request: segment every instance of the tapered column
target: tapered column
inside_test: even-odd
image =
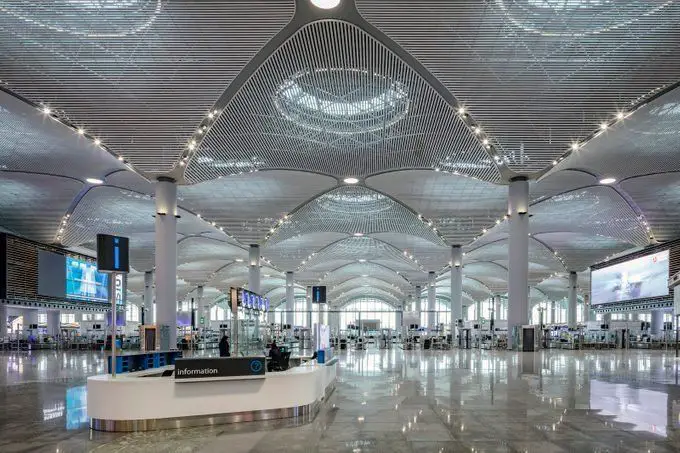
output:
[[[286,317],[286,324],[293,325],[294,323],[294,310],[295,306],[294,293],[294,276],[293,272],[286,272],[286,299],[285,303]]]
[[[556,303],[555,301],[551,301],[550,304],[550,323],[555,324],[557,323],[556,314]]]
[[[144,324],[153,324],[155,320],[153,314],[153,295],[154,291],[153,284],[153,271],[146,271],[144,275],[144,292],[143,297],[144,307]]]
[[[569,274],[568,300],[567,303],[567,319],[568,327],[572,328],[577,326],[577,315],[576,311],[577,307],[577,273],[572,271]]]
[[[156,183],[155,254],[156,297],[156,322],[161,328],[161,349],[176,348],[177,342],[177,283],[176,279],[177,267],[177,188],[174,179],[161,177]],[[163,326],[167,326],[168,331],[167,344],[164,344]]]
[[[431,271],[428,274],[428,291],[427,295],[428,299],[428,329],[434,330],[436,326],[436,315],[435,311],[436,301],[436,277],[435,272]]]
[[[511,180],[509,187],[508,209],[510,233],[509,238],[508,305],[508,348],[512,349],[516,346],[513,331],[528,323],[528,277],[529,217],[528,210],[529,206],[528,187],[528,180],[523,177],[518,177]],[[518,330],[517,335],[521,334]]]
[[[0,303],[0,339],[6,337],[8,331],[7,326],[8,314],[7,309],[7,305],[2,303]]]
[[[452,254],[451,259],[452,266],[451,267],[451,331],[452,335],[455,335],[455,330],[456,320],[462,319],[463,315],[462,308],[462,280],[463,260],[462,249],[460,245],[454,245],[451,250]]]
[[[48,334],[55,337],[60,334],[60,324],[61,326],[60,317],[60,310],[47,310],[47,330]]]
[[[249,250],[249,279],[248,284],[249,290],[257,294],[260,294],[260,250],[259,245],[255,244],[251,244]]]
[[[422,303],[421,299],[422,295],[422,288],[419,284],[415,288],[415,310],[418,316],[418,322],[420,325],[422,316],[421,317],[422,309]]]
[[[209,323],[209,316],[206,316],[206,311],[204,301],[204,288],[202,285],[197,287],[196,298],[196,311],[197,309],[196,318],[196,324],[199,329],[205,328]],[[204,323],[201,323],[201,319],[203,319]]]
[[[495,320],[500,320],[501,318],[501,295],[497,295],[493,297],[494,305],[494,316]]]
[[[661,310],[653,310],[651,313],[651,334],[657,336],[661,335],[663,330],[663,324],[664,312]]]

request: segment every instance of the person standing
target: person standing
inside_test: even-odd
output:
[[[225,333],[221,339],[219,343],[219,349],[220,357],[230,357],[230,345],[228,341],[228,338]]]

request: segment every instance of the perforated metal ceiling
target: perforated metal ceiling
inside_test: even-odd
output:
[[[159,0],[139,0],[102,6],[101,2],[80,2],[57,0],[47,3],[22,0],[3,3],[0,19],[0,56],[3,61],[0,77],[9,87],[37,102],[43,102],[101,138],[106,145],[132,162],[142,171],[163,172],[171,169],[197,126],[207,114],[220,94],[259,49],[289,21],[294,11],[293,0],[231,0],[227,2],[171,2]]]
[[[441,271],[449,262],[451,244],[465,245],[464,289],[475,301],[506,290],[507,222],[496,223],[506,211],[507,188],[481,140],[488,137],[509,167],[520,172],[539,171],[618,112],[660,93],[652,88],[680,79],[680,7],[674,2],[576,2],[400,0],[355,0],[361,14],[408,51],[407,55],[354,14],[350,2],[343,17],[358,24],[331,20],[308,23],[306,6],[273,44],[271,55],[260,54],[232,86],[232,82],[260,48],[294,17],[294,1],[175,2],[136,0],[97,10],[98,3],[57,0],[48,7],[35,1],[0,2],[0,50],[2,87],[49,106],[53,115],[88,131],[81,135],[13,95],[0,91],[0,186],[4,187],[0,228],[48,243],[60,238],[66,246],[92,248],[95,233],[106,232],[130,236],[132,266],[143,271],[154,267],[154,186],[90,140],[96,136],[140,170],[158,174],[172,169],[181,153],[191,151],[185,176],[194,185],[179,187],[179,293],[186,294],[199,284],[214,285],[216,291],[247,284],[247,244],[260,243],[263,255],[282,271],[296,270],[296,283],[330,285],[354,296],[403,297],[427,282],[427,271]],[[680,190],[678,130],[680,89],[674,89],[645,104],[582,146],[531,187],[530,282],[553,296],[559,292],[545,278],[558,271],[582,269],[613,254],[649,243],[645,221],[660,242],[678,237]],[[265,265],[261,288],[279,297],[284,274]],[[84,190],[80,182],[89,177],[104,179],[106,185]],[[613,187],[596,186],[603,175],[619,179]],[[465,117],[451,104],[452,95],[466,106]],[[341,182],[348,175],[360,179],[356,186]],[[62,216],[75,207],[60,234]],[[439,82],[413,61],[411,55],[429,69]],[[448,294],[449,288],[441,279],[438,294]]]
[[[450,167],[490,181],[499,180],[499,173],[478,139],[460,119],[454,110],[412,69],[367,33],[352,24],[336,21],[319,21],[304,26],[287,41],[259,68],[227,106],[217,106],[222,112],[201,142],[186,171],[187,178],[193,182],[264,168],[304,169],[338,177],[363,176],[392,169],[422,167],[433,168],[448,158]]]
[[[521,172],[541,170],[567,150],[572,142],[583,138],[597,129],[600,122],[613,119],[618,110],[629,108],[638,98],[663,85],[677,81],[680,76],[680,31],[677,26],[680,16],[680,6],[676,2],[624,0],[613,2],[579,2],[516,0],[419,0],[393,0],[387,8],[383,0],[355,0],[360,13],[413,55],[468,107],[470,113],[501,147],[510,167]]]

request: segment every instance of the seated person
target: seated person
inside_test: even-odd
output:
[[[282,357],[282,353],[280,349],[276,344],[275,341],[272,341],[268,356],[271,360],[269,362],[268,367],[268,371],[272,371],[274,368],[278,367],[281,362]]]

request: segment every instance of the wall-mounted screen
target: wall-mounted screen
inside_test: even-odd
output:
[[[607,303],[618,302],[669,295],[668,281],[669,275],[669,250],[656,253],[648,255],[592,271],[591,276],[591,304],[595,305]]]
[[[103,273],[98,272],[96,263],[70,257],[66,257],[66,298],[89,301],[108,302],[108,275]]]

